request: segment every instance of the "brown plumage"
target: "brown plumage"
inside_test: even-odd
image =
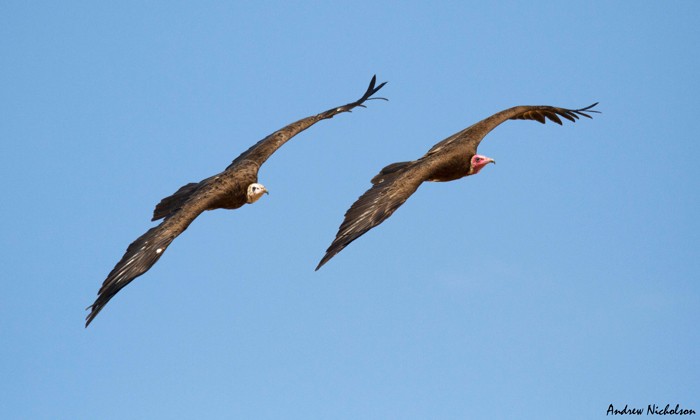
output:
[[[362,104],[368,100],[385,98],[372,98],[387,82],[376,85],[376,76],[374,76],[363,96],[358,100],[297,121],[265,137],[235,159],[223,172],[196,183],[191,183],[182,187],[172,195],[163,199],[155,208],[152,221],[164,219],[158,226],[152,228],[129,245],[123,257],[109,274],[99,290],[97,300],[87,308],[91,311],[86,318],[86,328],[113,296],[133,280],[147,271],[155,264],[172,241],[179,235],[204,211],[218,209],[234,209],[255,201],[267,190],[257,182],[258,172],[263,163],[279,148],[293,137],[318,122],[344,112],[349,112],[356,107],[366,107]]]
[[[562,126],[561,117],[574,122],[581,116],[592,118],[588,113],[598,113],[593,108],[596,103],[585,108],[573,110],[549,106],[518,106],[499,112],[449,137],[433,146],[424,156],[415,161],[399,162],[386,166],[371,181],[373,186],[360,197],[348,210],[335,238],[316,268],[317,270],[353,241],[391,216],[418,188],[424,181],[443,182],[450,181],[478,173],[481,168],[494,160],[476,154],[480,143],[489,132],[502,123],[510,119],[534,120],[544,124],[548,119]]]

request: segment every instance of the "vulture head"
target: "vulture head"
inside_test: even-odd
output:
[[[471,158],[470,165],[469,175],[473,175],[478,173],[483,167],[490,163],[494,163],[495,165],[495,161],[491,158],[484,156],[476,154]]]
[[[265,187],[261,184],[257,183],[252,183],[247,188],[247,204],[251,204],[255,202],[264,194],[269,194]]]

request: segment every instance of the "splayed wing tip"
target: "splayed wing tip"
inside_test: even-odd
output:
[[[592,119],[592,116],[587,114],[590,113],[596,113],[600,114],[602,112],[597,110],[591,109],[596,106],[600,103],[598,102],[593,103],[593,104],[581,109],[574,110],[570,111],[578,118],[579,115],[587,118]]]
[[[365,101],[372,99],[380,99],[378,98],[371,98],[372,94],[373,95],[385,86],[388,82],[383,82],[376,86],[376,73],[372,78],[368,87],[368,88],[364,94],[357,102],[360,104]]]

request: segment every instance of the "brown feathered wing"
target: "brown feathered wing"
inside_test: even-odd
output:
[[[343,221],[335,238],[316,268],[317,270],[353,241],[380,224],[394,213],[418,188],[421,184],[429,178],[429,166],[417,161],[412,162],[402,162],[388,166],[372,179],[374,185],[361,196],[355,202],[346,213]]]

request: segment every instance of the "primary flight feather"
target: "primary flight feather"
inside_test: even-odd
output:
[[[517,106],[497,113],[449,137],[433,146],[425,155],[418,160],[394,163],[385,167],[370,182],[374,185],[362,195],[348,210],[335,238],[316,268],[320,268],[349,244],[390,217],[419,187],[424,181],[441,182],[450,181],[477,174],[486,164],[495,163],[493,159],[476,154],[480,143],[489,132],[502,123],[510,119],[534,120],[544,124],[548,119],[562,126],[561,117],[574,122],[581,116],[591,118],[590,113],[599,113],[592,109],[597,103],[575,110],[549,106]]]
[[[191,183],[183,186],[172,195],[163,199],[155,208],[152,221],[164,219],[159,225],[152,228],[129,245],[124,255],[109,274],[99,290],[97,300],[87,308],[90,312],[86,319],[86,328],[110,300],[124,287],[137,277],[149,270],[159,259],[172,241],[179,235],[204,211],[218,209],[235,209],[247,204],[252,204],[268,191],[257,180],[259,168],[273,153],[294,136],[320,121],[344,112],[349,112],[356,107],[364,107],[363,102],[374,99],[386,99],[371,97],[387,83],[376,84],[376,76],[374,76],[363,96],[356,101],[300,120],[288,125],[264,138],[237,157],[224,171],[197,183]]]

